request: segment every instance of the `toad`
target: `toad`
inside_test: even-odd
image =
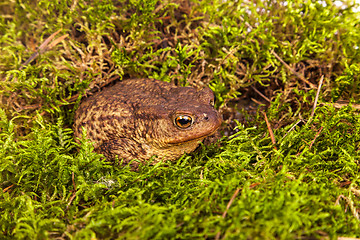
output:
[[[84,129],[88,139],[92,140],[96,152],[103,154],[109,160],[122,159],[124,164],[136,159],[143,162],[155,155],[157,160],[175,160],[184,154],[194,151],[204,138],[216,132],[222,121],[220,114],[214,109],[214,94],[208,87],[201,90],[190,87],[178,87],[166,82],[152,79],[128,79],[117,83],[98,92],[82,101],[75,114],[74,133],[76,138],[81,138]]]

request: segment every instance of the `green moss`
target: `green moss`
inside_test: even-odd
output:
[[[359,15],[347,1],[343,1],[345,7],[336,7],[332,2],[306,1],[149,1],[8,1],[4,0],[0,5],[0,184],[0,239],[7,239],[211,239],[274,239],[360,237],[357,210],[360,204],[359,189],[359,166],[360,118],[357,111],[359,102]],[[231,132],[217,143],[202,148],[171,163],[143,164],[136,173],[128,166],[106,162],[101,155],[94,153],[92,145],[84,138],[77,144],[73,138],[72,126],[74,111],[83,96],[113,81],[130,77],[148,77],[183,85],[209,85],[217,97],[216,105],[224,114],[224,132]],[[47,38],[60,29],[60,31],[31,63],[24,64]],[[324,80],[315,114],[311,116],[319,80],[324,74]],[[276,143],[272,143],[262,112],[265,112],[273,129]],[[259,103],[255,112],[248,106],[239,104],[243,99]],[[295,75],[292,71],[301,74],[309,84]],[[61,37],[65,39],[52,45]]]

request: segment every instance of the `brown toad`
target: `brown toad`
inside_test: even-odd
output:
[[[87,137],[94,143],[95,151],[103,154],[108,160],[121,159],[126,163],[134,159],[145,161],[154,155],[160,159],[173,160],[186,153],[192,152],[204,138],[212,134],[218,129],[222,122],[220,114],[213,108],[214,97],[213,93],[208,87],[200,90],[190,87],[178,87],[162,81],[150,79],[130,79],[117,83],[113,86],[106,88],[82,101],[75,115],[74,131],[76,137],[81,138],[82,129],[86,129]]]

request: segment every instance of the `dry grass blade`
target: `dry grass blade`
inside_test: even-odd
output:
[[[227,205],[226,209],[223,214],[222,217],[225,218],[230,207],[238,194],[240,190],[240,188],[237,188],[233,194]]]
[[[271,54],[275,56],[286,68],[301,80],[307,84],[312,88],[316,88],[316,86],[312,83],[310,82],[292,68],[279,56],[272,50],[271,49]]]
[[[349,105],[350,103],[350,101],[346,100],[340,100],[334,103],[319,103],[322,105],[326,105],[331,106],[338,109],[342,108]],[[351,102],[351,107],[357,110],[360,110],[360,104],[352,103]]]
[[[292,131],[293,131],[294,128],[301,122],[302,122],[304,121],[300,119],[300,120],[297,121],[288,131],[283,137],[283,139]]]
[[[239,188],[237,188],[233,194],[227,205],[226,209],[222,215],[222,218],[225,218],[227,214],[227,213],[236,197],[241,189]],[[215,238],[216,240],[220,239],[220,234],[222,233],[218,232]]]
[[[267,126],[271,139],[271,140],[273,144],[275,149],[277,150],[275,137],[274,136],[271,126],[268,120],[267,116],[265,112],[263,112],[263,113]]]
[[[344,199],[349,206],[354,217],[359,221],[360,221],[359,215],[357,210],[354,205],[354,202],[350,199],[352,198],[346,197],[343,195],[339,195],[335,203],[335,205],[339,205],[340,204],[340,200],[343,199]]]
[[[309,151],[310,150],[315,142],[315,141],[318,137],[322,131],[323,130],[323,126],[321,127],[320,127],[319,131],[318,131],[313,139],[309,145],[308,143],[309,147]],[[303,151],[299,152],[295,155],[298,156],[303,152]]]
[[[323,126],[321,126],[319,130],[316,134],[314,138],[310,144],[309,149],[311,149],[315,141],[320,134],[323,129]]]
[[[76,196],[76,184],[74,178],[74,172],[72,172],[72,179],[73,189],[73,193],[69,200],[69,201],[66,207],[66,209],[67,211],[70,206],[72,202]]]
[[[356,238],[346,237],[338,237],[337,240],[360,240],[360,238]]]
[[[56,39],[52,42],[50,43],[47,49],[47,50],[50,49],[55,46],[69,36],[70,35],[66,34]]]
[[[62,29],[59,29],[59,30],[49,36],[39,47],[38,52],[41,53],[42,53],[47,50],[47,47],[50,42]]]
[[[318,99],[323,82],[324,76],[323,74],[322,77],[321,77],[317,91],[317,92],[314,102],[313,108],[309,119],[311,119],[314,115],[317,105]]]
[[[42,53],[51,48],[57,44],[61,41],[65,39],[68,35],[69,34],[66,34],[62,36],[55,40],[54,41],[54,42],[49,45],[50,41],[63,29],[59,29],[59,30],[49,36],[39,47],[37,51],[33,54],[31,56],[28,60],[25,61],[19,69],[20,70],[35,59]]]

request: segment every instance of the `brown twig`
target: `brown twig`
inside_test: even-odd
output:
[[[258,105],[262,105],[265,104],[261,102],[254,98],[252,98],[250,99]]]
[[[301,80],[306,83],[312,88],[316,88],[316,86],[312,83],[310,82],[306,79],[299,73],[297,72],[292,68],[279,56],[273,51],[275,50],[271,50],[270,53],[274,55],[287,69]]]
[[[260,182],[256,182],[258,183],[254,183],[249,186],[250,189],[252,189],[261,184]]]
[[[6,192],[14,186],[14,184],[13,184],[9,186],[4,189],[3,188],[3,193],[5,193]]]
[[[73,192],[73,193],[70,199],[69,200],[69,201],[66,207],[66,210],[68,210],[72,202],[76,196],[76,192]]]
[[[237,188],[233,194],[227,205],[226,209],[222,215],[222,218],[225,218],[229,209],[231,206],[236,197],[241,189],[239,188]],[[216,235],[215,239],[217,240],[220,239],[220,233],[221,235],[220,230]]]
[[[225,218],[229,209],[231,206],[233,202],[238,194],[240,190],[240,188],[237,188],[233,194],[227,205],[226,209],[222,215],[223,218]]]
[[[319,131],[317,132],[314,138],[309,145],[309,151],[311,149],[315,141],[323,129],[323,127],[320,127]],[[299,152],[295,155],[298,156],[303,152],[303,151]],[[308,144],[307,141],[306,144]]]
[[[72,178],[73,190],[76,191],[76,186],[74,178],[74,172],[72,172]]]
[[[267,126],[271,139],[272,142],[274,146],[275,150],[277,150],[275,137],[274,136],[271,126],[268,120],[267,116],[265,112],[263,112],[264,117],[265,119],[265,123],[266,121]]]
[[[69,200],[69,201],[66,207],[66,209],[67,211],[70,206],[72,202],[76,196],[76,184],[74,178],[74,172],[72,172],[72,179],[73,189],[73,193]]]
[[[314,138],[310,144],[309,147],[310,150],[312,146],[319,135],[323,129],[323,126],[321,126],[319,130],[316,134]]]
[[[270,103],[271,102],[269,98],[268,98],[264,95],[258,90],[253,86],[251,85],[250,87],[263,98],[268,102]]]

